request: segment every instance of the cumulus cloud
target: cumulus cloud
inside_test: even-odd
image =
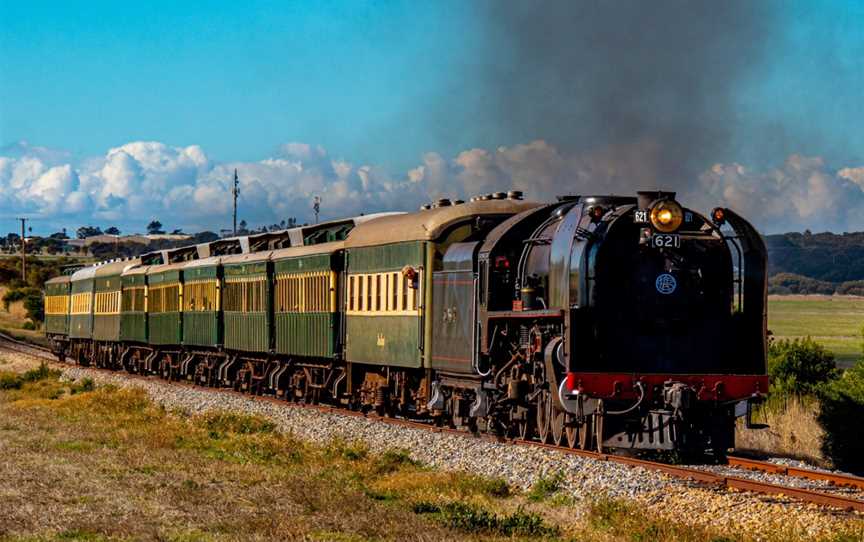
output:
[[[762,171],[754,170],[739,164],[716,164],[700,176],[698,184],[692,191],[699,200],[707,203],[713,200],[724,204],[743,214],[764,230],[771,231],[813,230],[856,231],[864,229],[864,218],[860,215],[864,201],[864,186],[860,181],[863,168],[844,168],[837,171],[830,170],[822,158],[792,155],[780,166]]]
[[[468,149],[450,158],[435,152],[426,153],[415,168],[395,174],[372,164],[356,164],[345,158],[331,156],[323,146],[287,142],[275,154],[259,161],[215,163],[200,146],[175,147],[159,142],[132,142],[108,150],[105,155],[73,162],[68,155],[23,143],[3,148],[0,159],[0,214],[27,213],[70,226],[83,224],[117,225],[126,231],[141,230],[148,221],[156,217],[168,227],[217,230],[230,224],[234,169],[240,176],[240,216],[253,226],[295,217],[301,222],[311,220],[311,198],[321,196],[324,219],[390,210],[409,210],[439,197],[462,198],[493,191],[522,190],[532,199],[547,200],[566,193],[607,193],[630,194],[639,189],[677,189],[686,203],[705,210],[722,203],[740,211],[766,232],[807,229],[864,230],[858,211],[864,200],[864,167],[830,168],[821,158],[793,155],[777,167],[757,171],[738,163],[714,164],[687,186],[668,186],[657,183],[663,166],[660,146],[653,140],[640,140],[627,145],[608,146],[579,153],[567,153],[540,139],[527,143],[493,149]]]

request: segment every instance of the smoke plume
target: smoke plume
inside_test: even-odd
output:
[[[631,177],[625,181],[631,191],[637,187],[682,189],[696,182],[698,175],[713,163],[735,160],[733,128],[740,114],[735,89],[760,69],[767,52],[772,19],[768,3],[734,0],[721,2],[655,1],[628,0],[576,2],[566,0],[535,2],[487,2],[477,15],[487,21],[489,48],[477,73],[483,96],[471,104],[484,112],[473,116],[498,119],[500,132],[511,135],[506,144],[543,139],[565,152],[588,156],[595,167],[588,186],[561,186],[562,190],[601,190],[624,180],[615,175],[626,170]]]

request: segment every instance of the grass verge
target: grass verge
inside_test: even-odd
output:
[[[561,478],[552,475],[525,493],[499,479],[433,470],[414,461],[406,451],[397,449],[375,454],[358,442],[334,441],[325,446],[311,446],[279,432],[270,420],[223,411],[193,416],[168,411],[151,402],[140,390],[93,386],[92,382],[70,383],[59,380],[56,373],[42,367],[21,375],[0,372],[0,445],[4,458],[0,465],[0,540],[146,540],[195,541],[300,539],[317,540],[545,540],[612,541],[653,540],[747,540],[746,533],[719,539],[719,533],[655,518],[631,504],[600,499],[590,505],[556,497],[561,493]]]

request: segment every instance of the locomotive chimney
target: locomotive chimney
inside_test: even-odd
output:
[[[637,193],[638,203],[638,207],[641,209],[646,209],[650,207],[653,202],[662,199],[669,199],[674,200],[677,192],[659,191],[640,191]]]

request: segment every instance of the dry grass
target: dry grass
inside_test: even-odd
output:
[[[501,480],[430,470],[397,449],[376,456],[357,443],[335,441],[325,447],[310,446],[278,432],[267,419],[227,413],[192,416],[163,410],[137,389],[93,388],[91,383],[70,384],[58,381],[54,373],[41,370],[25,377],[0,373],[0,382],[9,382],[0,393],[0,535],[0,540],[172,540],[176,541],[267,540],[574,540],[600,542],[639,540],[665,541],[738,540],[648,515],[633,505],[603,499],[586,506],[560,494],[556,484],[544,484],[542,499],[514,490]]]
[[[754,422],[769,424],[769,429],[749,430],[744,427],[743,423],[739,423],[736,433],[736,449],[775,455],[788,456],[824,466],[830,466],[828,461],[821,452],[824,435],[824,430],[818,422],[819,406],[817,399],[796,397],[792,396],[787,398],[771,399],[754,414]]]
[[[22,301],[18,301],[10,303],[8,309],[0,301],[0,330],[16,338],[33,342],[37,344],[47,345],[48,342],[45,336],[44,330],[30,330],[22,328],[26,322],[29,322]],[[8,290],[6,286],[0,286],[0,300]]]

